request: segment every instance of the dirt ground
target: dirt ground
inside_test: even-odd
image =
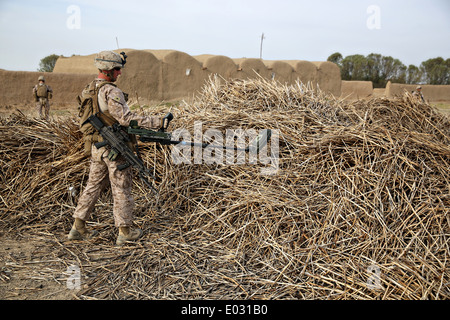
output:
[[[0,299],[5,300],[66,300],[75,298],[76,286],[74,280],[74,273],[70,267],[66,265],[62,259],[47,259],[55,248],[55,240],[46,239],[45,235],[42,239],[34,238],[13,240],[4,235],[1,236],[0,253]]]

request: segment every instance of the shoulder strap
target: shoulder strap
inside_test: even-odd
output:
[[[117,87],[114,83],[106,81],[104,81],[96,85],[94,82],[94,93],[92,97],[93,101],[93,114],[95,114],[99,116],[105,124],[110,125],[117,122],[117,120],[112,117],[109,113],[110,112],[102,112],[100,109],[98,101],[98,95],[100,88],[107,84],[109,84],[115,87]]]

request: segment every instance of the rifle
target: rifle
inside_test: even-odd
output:
[[[135,155],[134,151],[128,146],[132,142],[130,137],[117,122],[109,126],[105,125],[97,115],[91,115],[85,122],[89,122],[99,133],[103,137],[104,141],[93,144],[98,149],[107,145],[111,146],[111,150],[107,158],[112,161],[116,160],[117,156],[122,155],[126,162],[124,164],[116,166],[119,170],[123,170],[131,166],[137,170],[140,178],[156,195],[158,192],[152,184],[148,181],[147,176],[155,180],[155,178],[139,157]]]
[[[164,145],[176,145],[178,144],[192,146],[198,146],[204,148],[208,147],[228,149],[230,146],[219,146],[208,143],[197,143],[185,141],[180,141],[172,140],[172,134],[164,131],[168,126],[173,117],[172,113],[168,113],[163,119],[161,128],[157,131],[138,127],[137,121],[133,120],[130,122],[130,126],[125,128],[117,123],[110,125],[106,125],[97,115],[93,115],[88,118],[85,123],[89,122],[99,133],[103,137],[104,141],[100,142],[94,144],[97,149],[108,145],[112,148],[108,156],[109,160],[114,161],[121,154],[127,163],[117,166],[120,171],[132,166],[138,171],[140,179],[153,191],[157,194],[158,192],[148,180],[147,177],[157,180],[145,166],[141,158],[135,154],[129,145],[132,141],[129,135],[140,135],[139,140],[143,142],[155,142]],[[265,129],[262,133],[257,136],[246,149],[231,147],[235,150],[249,152],[258,152],[267,142],[271,136],[271,129]],[[136,142],[136,152],[139,156],[137,145]]]

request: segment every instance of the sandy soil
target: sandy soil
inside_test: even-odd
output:
[[[76,298],[74,294],[77,288],[74,278],[75,274],[74,269],[71,265],[66,265],[63,259],[49,258],[54,250],[59,248],[55,241],[48,237],[24,239],[9,239],[3,235],[1,236],[0,253],[0,299],[5,300],[64,300]]]

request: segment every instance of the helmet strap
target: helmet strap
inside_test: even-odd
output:
[[[102,75],[104,76],[105,80],[112,81],[113,79],[113,74],[114,70],[99,70]]]

